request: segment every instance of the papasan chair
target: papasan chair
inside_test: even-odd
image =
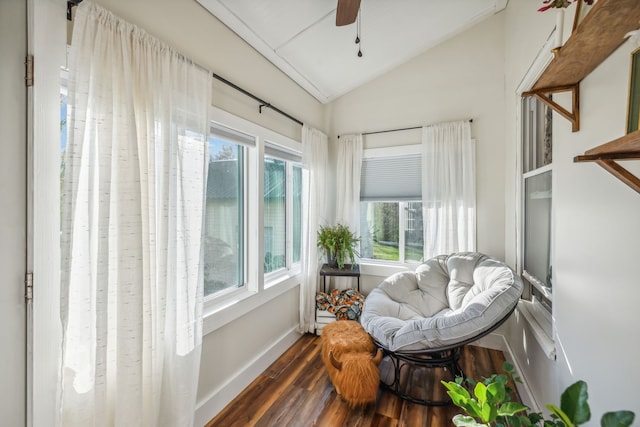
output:
[[[420,404],[434,406],[450,404],[448,398],[436,399],[438,393],[434,391],[426,398],[424,390],[418,390],[407,382],[415,383],[416,376],[433,375],[433,368],[445,368],[451,377],[465,376],[458,362],[462,347],[490,333],[507,319],[515,308],[523,290],[523,284],[518,275],[505,264],[480,253],[467,252],[436,256],[419,265],[415,271],[403,271],[390,276],[373,289],[366,299],[361,316],[361,324],[384,352],[386,361],[393,364],[386,381],[383,375],[381,385],[402,398]]]

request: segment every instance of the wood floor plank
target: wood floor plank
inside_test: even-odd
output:
[[[275,378],[279,375],[293,363],[298,360],[297,355],[308,355],[308,350],[311,348],[318,348],[317,341],[313,335],[305,334],[299,339],[278,359],[265,371],[264,375]]]
[[[285,395],[290,397],[287,399],[278,399],[268,408],[255,425],[257,427],[281,426],[290,425],[296,420],[302,418],[302,413],[300,409],[309,398],[309,392],[294,385],[291,385],[282,392]]]
[[[316,357],[315,352],[313,355],[314,357],[309,360],[305,369],[302,374],[295,380],[294,384],[304,389],[311,390],[319,380],[325,376],[326,372],[323,362],[321,357]],[[320,348],[318,347],[317,351],[319,352]]]
[[[267,377],[260,375],[229,405],[222,411],[211,421],[207,425],[207,427],[214,426],[245,426],[251,424],[251,414],[255,412],[254,403],[256,399],[260,399],[264,392],[273,384],[273,380]]]
[[[451,405],[452,406],[439,407],[435,407],[431,409],[427,423],[424,425],[429,426],[449,426],[453,425],[452,421],[451,421],[454,416],[462,412],[462,410],[455,406]]]
[[[370,427],[376,414],[374,405],[369,405],[358,408],[354,408],[349,411],[348,415],[345,419],[344,423],[349,426],[358,427]]]
[[[325,405],[324,410],[320,415],[316,421],[318,426],[343,426],[348,415],[351,410],[341,397],[338,396],[334,390],[331,394],[331,398],[327,401],[327,405]]]
[[[206,427],[261,427],[282,426],[305,427],[309,426],[332,427],[352,426],[357,427],[447,427],[452,425],[451,418],[462,411],[455,406],[429,407],[411,403],[403,400],[383,389],[379,391],[376,402],[365,407],[351,408],[336,392],[329,380],[321,360],[319,338],[308,333],[301,338],[209,423]],[[500,372],[504,358],[502,352],[474,346],[467,346],[463,349],[460,363],[467,376],[477,379]],[[439,381],[451,379],[450,373],[441,369],[420,371],[413,373],[403,369],[401,378],[414,393],[425,391],[436,399],[446,398],[446,391]],[[389,375],[389,367],[381,366],[381,376]]]
[[[220,413],[208,426],[228,426],[222,421],[225,417],[228,422],[235,422],[235,417],[239,417],[247,423],[242,426],[255,425],[259,420],[280,397],[284,391],[307,366],[303,361],[307,355],[290,349],[268,369],[263,375],[256,380],[259,386],[255,390],[237,398]],[[319,356],[318,347],[311,345],[303,347]],[[253,383],[247,389],[252,389]],[[283,362],[283,358],[290,359]],[[224,413],[229,409],[229,414]]]
[[[399,419],[401,414],[403,401],[399,399],[392,394],[386,391],[380,391],[379,396],[377,402],[376,412],[380,415],[387,418],[394,419]]]
[[[317,425],[318,420],[321,416],[325,409],[324,409],[330,399],[335,398],[335,390],[331,387],[328,378],[321,381],[320,380],[310,392],[308,400],[302,404],[296,414],[296,420],[308,420],[307,425]]]
[[[375,414],[371,424],[371,427],[398,427],[398,419],[389,418],[379,414]]]
[[[399,419],[399,427],[420,427],[428,425],[427,421],[429,416],[429,412],[430,408],[426,406],[407,402],[401,407],[403,408]]]

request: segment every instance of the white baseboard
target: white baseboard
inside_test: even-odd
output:
[[[241,370],[229,380],[211,393],[204,399],[197,403],[194,421],[194,426],[204,426],[210,421],[228,404],[238,395],[256,378],[263,372],[301,337],[300,333],[295,326],[282,336],[263,352],[255,357]]]
[[[523,404],[529,407],[534,412],[540,411],[531,391],[525,380],[520,367],[509,344],[504,335],[494,332],[474,342],[473,344],[486,348],[503,351],[505,360],[514,366],[515,375],[521,378],[522,382],[515,384]]]
[[[502,351],[506,351],[506,341],[504,336],[495,332],[493,332],[473,342],[472,344],[485,348]]]

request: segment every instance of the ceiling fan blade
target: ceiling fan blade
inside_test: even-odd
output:
[[[360,0],[338,0],[337,4],[336,17],[336,26],[342,26],[352,24],[356,20],[358,13],[360,5]]]

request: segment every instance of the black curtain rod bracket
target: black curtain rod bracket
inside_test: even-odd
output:
[[[362,133],[362,136],[377,134],[385,133],[402,131],[411,130],[422,129],[420,128],[432,126],[433,125],[425,125],[423,126],[417,126],[401,128],[390,129],[384,130],[365,132]],[[473,123],[473,119],[471,119],[467,120],[471,123]],[[339,140],[340,136],[340,135],[336,136]]]
[[[68,0],[67,3],[67,19],[68,21],[72,21],[73,17],[72,16],[72,9],[84,0]]]
[[[265,108],[269,108],[273,107],[269,104],[268,103],[264,104],[260,104],[259,107],[259,113],[262,114],[262,109]]]
[[[240,87],[215,73],[212,73],[212,76],[223,83],[229,86],[247,96],[258,102],[259,102],[259,113],[262,114],[262,109],[267,108],[272,110],[295,122],[301,126],[303,126],[303,122],[296,118],[288,114],[276,107],[260,98],[248,91]]]

